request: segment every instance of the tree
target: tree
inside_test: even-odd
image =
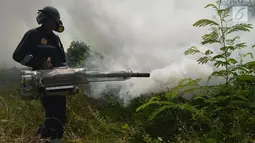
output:
[[[75,40],[77,41],[72,41],[69,48],[67,50],[67,54],[66,52],[67,58],[67,64],[71,67],[80,66],[84,64],[86,59],[91,56],[91,54],[90,45],[89,47],[86,43],[79,41]]]

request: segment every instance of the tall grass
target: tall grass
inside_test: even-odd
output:
[[[101,143],[124,142],[128,140],[134,136],[139,130],[127,125],[127,124],[120,122],[112,122],[110,118],[100,116],[99,113],[95,107],[91,107],[92,103],[88,101],[89,99],[86,95],[81,92],[73,97],[69,97],[67,106],[68,116],[68,120],[67,124],[65,128],[64,140],[67,142],[82,142]],[[44,110],[42,106],[39,101],[23,101],[18,98],[18,90],[17,85],[15,86],[2,87],[0,90],[1,95],[0,114],[0,142],[7,143],[27,143],[31,141],[36,131],[38,126],[44,121]]]

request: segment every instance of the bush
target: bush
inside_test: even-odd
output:
[[[217,13],[218,19],[215,16],[215,20],[207,19],[202,19],[193,24],[198,27],[210,26],[211,33],[203,35],[201,45],[212,44],[219,44],[221,53],[216,54],[209,50],[202,52],[196,47],[192,47],[184,52],[186,55],[199,53],[203,55],[200,59],[197,60],[198,64],[204,64],[208,62],[214,62],[214,66],[221,69],[212,73],[208,80],[209,81],[213,75],[225,78],[225,83],[218,85],[208,86],[203,86],[199,85],[200,79],[185,79],[181,81],[179,85],[163,95],[163,97],[152,97],[150,101],[144,104],[138,108],[138,111],[152,105],[158,105],[150,115],[149,120],[158,120],[157,116],[169,116],[171,113],[175,118],[175,120],[171,122],[171,127],[174,127],[174,134],[169,134],[166,131],[164,134],[160,134],[164,140],[179,141],[214,142],[251,142],[255,137],[255,105],[254,90],[253,86],[254,80],[253,74],[254,62],[242,63],[242,61],[238,62],[235,58],[232,57],[232,53],[237,50],[247,47],[245,43],[235,43],[235,40],[239,38],[238,36],[228,40],[228,36],[234,32],[241,31],[250,31],[253,27],[249,24],[238,24],[228,27],[229,8],[223,9],[220,8],[220,1],[217,1],[217,5],[209,4],[205,7],[213,7]],[[188,93],[199,90],[201,94],[197,94],[193,100],[189,101],[181,97],[184,94]],[[247,53],[245,54],[241,54],[242,57],[249,55],[253,58],[253,53]]]

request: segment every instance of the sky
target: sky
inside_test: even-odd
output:
[[[130,67],[134,72],[151,72],[151,77],[147,79],[136,79],[123,83],[127,88],[123,91],[123,97],[127,91],[134,96],[144,93],[159,91],[163,88],[172,87],[181,79],[185,77],[207,77],[213,70],[212,65],[205,65],[201,66],[196,63],[197,56],[184,56],[183,52],[192,46],[197,46],[202,50],[215,47],[211,46],[200,46],[201,36],[209,31],[207,28],[198,28],[191,25],[201,18],[211,18],[215,14],[213,10],[203,8],[209,3],[214,3],[214,0],[127,0],[77,0],[73,1],[67,0],[46,0],[42,1],[34,0],[23,0],[21,1],[13,0],[0,1],[0,9],[1,25],[0,29],[2,32],[0,40],[0,61],[1,65],[7,67],[20,66],[12,60],[12,54],[18,44],[26,31],[37,26],[36,20],[37,10],[49,5],[55,7],[60,11],[61,17],[65,27],[65,32],[58,34],[62,41],[66,50],[69,46],[71,41],[75,39],[83,41],[90,45],[94,51],[108,55],[111,58],[106,62],[107,66],[113,70],[122,70]],[[243,40],[250,45],[254,44],[254,30],[250,33],[239,33]],[[103,83],[95,87],[95,92],[100,92],[105,86]]]

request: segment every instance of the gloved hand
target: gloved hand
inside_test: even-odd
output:
[[[51,63],[51,58],[49,56],[45,62],[44,60],[42,67],[43,65],[43,69],[53,69],[53,65]]]
[[[68,63],[63,63],[60,65],[67,67],[65,68],[69,68],[70,67],[66,64]]]

